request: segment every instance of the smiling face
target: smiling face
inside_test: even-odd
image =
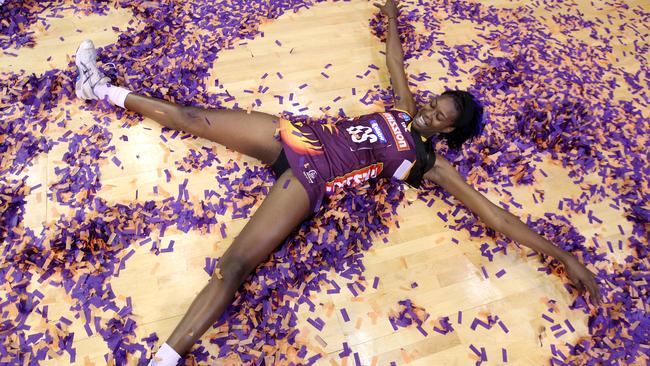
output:
[[[425,104],[417,113],[414,119],[413,126],[423,137],[427,138],[438,133],[450,133],[455,129],[454,125],[459,116],[459,112],[457,111],[452,97],[447,95],[442,95],[432,99],[426,106]]]

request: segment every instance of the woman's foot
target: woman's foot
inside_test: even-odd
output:
[[[75,63],[78,69],[78,75],[75,90],[76,97],[87,100],[98,100],[100,99],[93,90],[96,86],[106,84],[110,81],[98,68],[96,64],[96,59],[97,53],[94,45],[91,40],[85,40],[80,45],[76,53]]]

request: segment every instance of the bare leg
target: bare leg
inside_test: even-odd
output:
[[[188,107],[134,93],[129,93],[125,101],[125,107],[155,121],[168,128],[180,130],[205,138],[247,155],[258,159],[267,164],[274,162],[279,155],[282,148],[281,143],[274,137],[278,126],[278,117],[269,114],[258,112],[247,113],[241,110],[212,110],[195,107]]]
[[[273,252],[278,245],[282,244],[291,231],[305,219],[309,212],[309,202],[307,192],[289,169],[279,178],[264,201],[220,260],[219,267],[223,279],[218,279],[214,276],[197,296],[181,321],[166,342],[170,346],[180,355],[185,355],[195,343],[219,318],[232,301],[237,290],[249,274],[253,270]],[[291,182],[284,188],[286,180]]]

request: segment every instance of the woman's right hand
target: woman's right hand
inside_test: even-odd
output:
[[[379,3],[375,3],[374,6],[375,6],[380,9],[380,10],[386,17],[391,18],[396,18],[398,14],[398,9],[399,11],[397,4],[400,0],[386,0],[385,4],[383,6]]]

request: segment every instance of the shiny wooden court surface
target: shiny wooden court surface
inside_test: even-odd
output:
[[[388,244],[378,243],[365,255],[366,279],[382,278],[377,289],[371,287],[357,299],[346,291],[331,295],[323,291],[311,300],[318,305],[315,315],[301,308],[299,327],[302,337],[326,354],[319,365],[339,365],[343,341],[359,354],[363,365],[386,365],[391,361],[412,365],[473,365],[477,359],[468,346],[485,347],[491,365],[501,365],[501,348],[507,348],[510,365],[548,365],[551,343],[563,350],[587,334],[586,314],[567,308],[572,300],[557,277],[537,272],[538,261],[512,251],[506,255],[496,255],[492,263],[479,254],[480,241],[448,228],[435,212],[449,206],[440,200],[431,207],[419,201],[399,210],[401,228],[392,228]],[[218,79],[243,107],[260,97],[263,106],[255,109],[277,114],[295,107],[274,103],[272,95],[293,93],[301,105],[309,107],[307,113],[317,117],[324,106],[342,107],[350,116],[376,111],[376,107],[362,104],[350,94],[353,87],[387,86],[389,81],[381,51],[385,46],[369,31],[368,20],[375,10],[370,2],[355,0],[348,3],[327,2],[262,25],[264,36],[222,52],[211,69],[211,79]],[[138,324],[138,339],[156,331],[161,340],[166,339],[206,280],[203,258],[220,256],[247,221],[237,218],[227,222],[227,239],[170,230],[162,241],[175,240],[174,252],[154,256],[141,246],[112,285],[117,295],[131,297]],[[212,147],[223,157],[238,157],[234,153],[206,140],[171,140],[168,147],[160,145],[160,128],[153,120],[147,120],[126,130],[117,123],[110,126],[123,170],[108,162],[101,167],[102,189],[99,195],[110,202],[130,200],[152,198],[153,184],[172,192],[187,175],[174,176],[167,184],[159,172],[187,154],[188,148]],[[64,19],[48,19],[51,28],[35,27],[37,47],[13,51],[18,57],[0,56],[0,69],[41,73],[51,68],[65,68],[81,40],[89,38],[99,47],[115,42],[118,35],[111,27],[125,28],[132,15],[128,11],[112,9],[108,15],[74,16],[71,11]],[[560,198],[577,196],[582,192],[559,164],[549,161],[537,163],[549,176],[537,176],[537,185],[510,187],[513,197],[525,207],[511,211],[521,217],[557,211]],[[425,337],[414,328],[393,330],[386,316],[399,300],[408,299],[427,310],[434,318],[449,316],[456,331],[446,335],[431,332]],[[604,240],[625,240],[616,225],[628,232],[632,229],[620,210],[613,209],[607,200],[589,206],[606,224],[590,224],[586,215],[572,214],[571,221],[587,239],[598,232]],[[70,211],[48,199],[43,187],[29,195],[24,223],[38,233],[44,223]],[[103,364],[107,347],[99,335],[86,337],[81,320],[73,323],[78,364]],[[30,185],[49,186],[55,167],[61,166],[65,146],[57,146],[47,155],[41,155],[28,171]],[[42,287],[51,317],[70,316],[69,301],[62,289]],[[549,299],[557,301],[555,319],[568,319],[576,330],[556,339],[541,314],[547,313]],[[475,37],[478,31],[472,23],[448,24],[443,30],[448,44],[459,44]],[[91,123],[93,112],[78,109],[85,102],[76,98],[62,108],[74,113],[68,129],[81,129]],[[433,58],[423,58],[410,63],[409,73],[425,70],[432,75],[444,75],[448,72]],[[499,328],[470,330],[471,320],[489,315],[498,315],[510,331],[506,333]],[[214,186],[213,171],[191,173],[190,192]],[[243,92],[257,87],[264,72],[282,74],[284,78],[268,77],[264,84],[274,91],[260,96]],[[320,333],[305,320],[319,315],[327,324]],[[373,63],[381,69],[360,80],[354,76]],[[463,73],[459,82],[453,81],[448,87],[466,88],[472,81]],[[599,16],[586,0],[579,2],[586,16]],[[625,248],[607,254],[616,262],[629,254]],[[534,189],[545,192],[545,202],[534,203],[531,195]],[[66,132],[54,125],[46,131],[53,139]],[[526,2],[493,1],[494,6],[513,7]],[[437,94],[444,89],[434,77],[428,87]],[[68,365],[67,355],[46,364]],[[486,195],[496,202],[503,196],[493,189]],[[631,70],[640,67],[634,58],[625,58]],[[344,322],[339,308],[346,308],[351,320]],[[321,75],[324,65],[331,63],[327,79]],[[462,311],[463,323],[457,326],[457,312]],[[585,181],[601,182],[599,177],[586,177]],[[503,268],[507,273],[498,279],[495,274]],[[241,160],[259,165],[255,160],[241,156]],[[326,342],[325,347],[315,340],[316,335]],[[617,97],[625,97],[625,90],[618,90]],[[309,83],[310,88],[298,89],[302,83]],[[406,195],[413,199],[416,192],[408,191]],[[343,364],[354,365],[350,356]],[[128,142],[116,138],[126,134]],[[273,42],[282,39],[282,48]],[[581,38],[590,41],[586,32]]]

